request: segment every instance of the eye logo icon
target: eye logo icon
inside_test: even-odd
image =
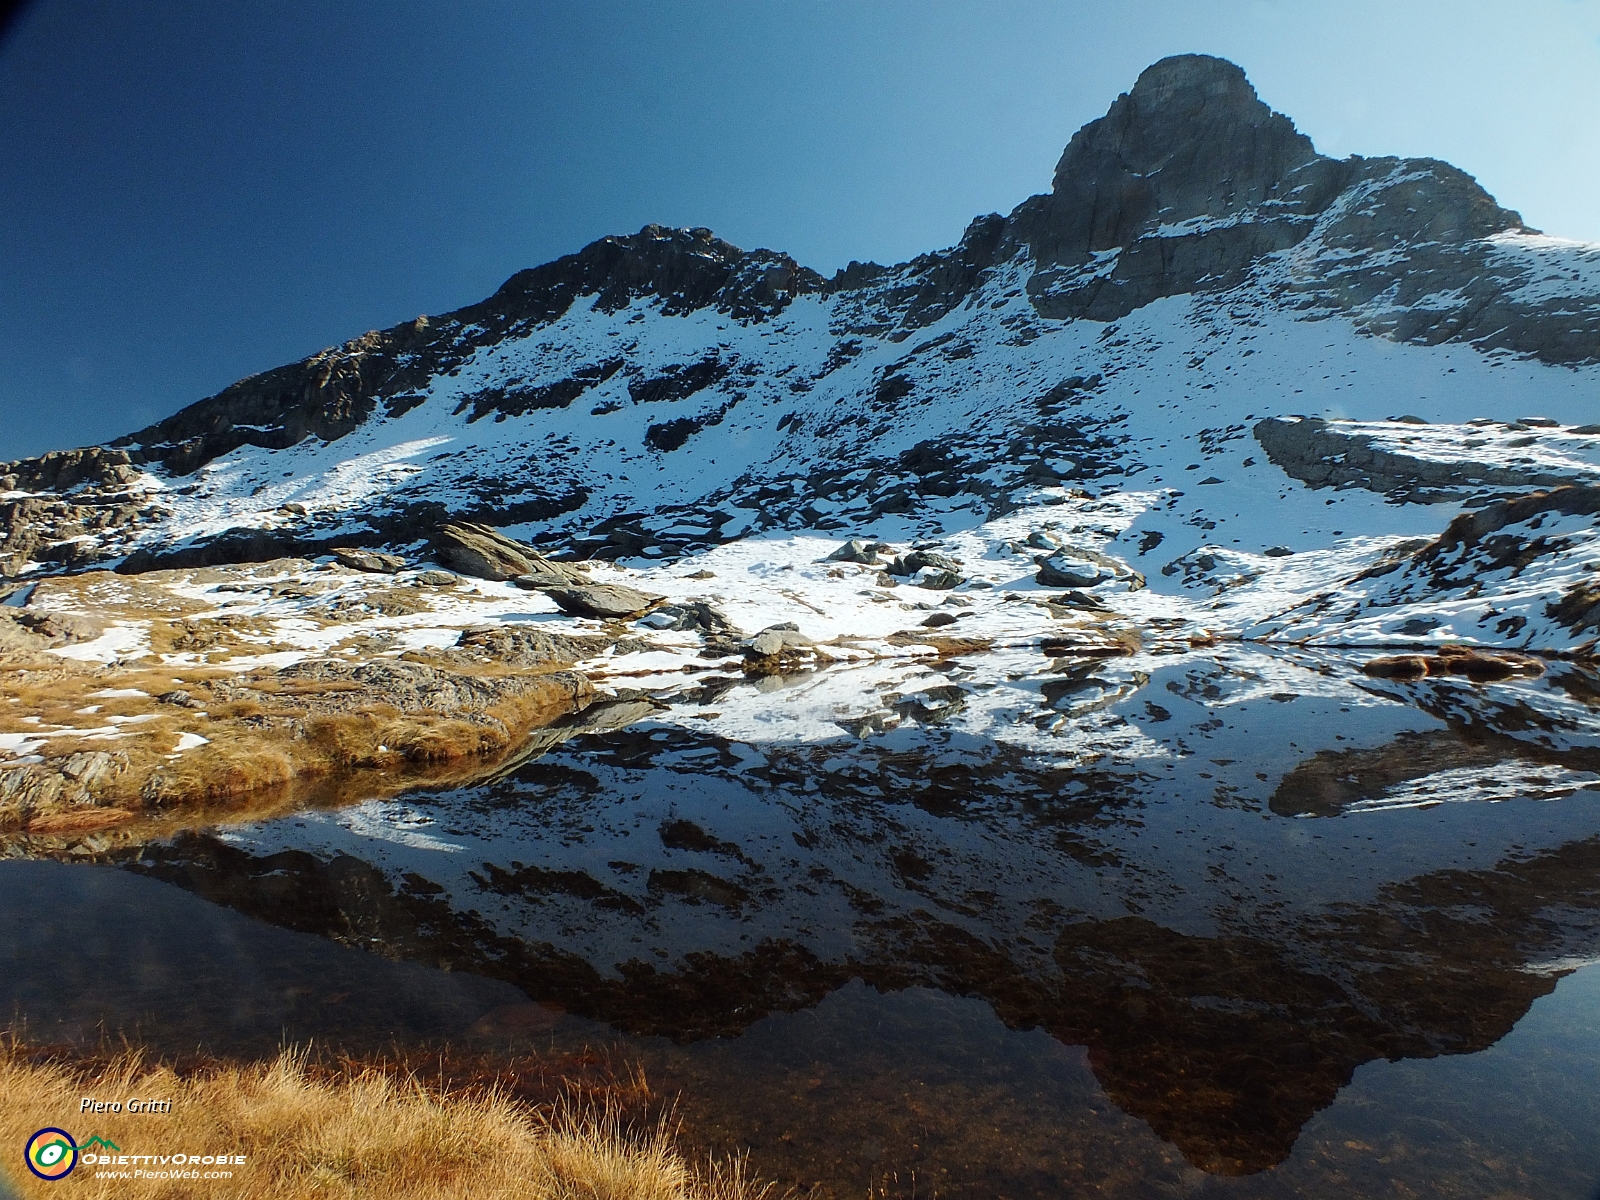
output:
[[[46,1180],[58,1180],[68,1175],[78,1163],[79,1151],[70,1134],[63,1130],[55,1128],[46,1128],[38,1131],[29,1139],[25,1153],[27,1164],[34,1175]]]

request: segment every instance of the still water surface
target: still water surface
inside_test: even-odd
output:
[[[934,680],[881,679],[882,713],[826,738],[741,735],[718,717],[733,712],[751,729],[830,709],[823,678],[781,686],[736,683],[571,728],[570,739],[480,787],[165,839],[13,843],[0,869],[0,1003],[34,1042],[86,1045],[123,1036],[168,1053],[268,1054],[287,1040],[361,1051],[450,1044],[493,1054],[561,1056],[596,1047],[643,1067],[657,1094],[677,1095],[690,1138],[705,1149],[749,1149],[756,1171],[835,1196],[1348,1196],[1575,1197],[1600,1195],[1600,832],[1595,686],[1589,676],[1560,667],[1536,685],[1373,685],[1336,662],[1236,654],[1139,670],[1105,663],[1077,675],[996,679],[948,667]],[[1001,720],[1030,738],[993,736]]]

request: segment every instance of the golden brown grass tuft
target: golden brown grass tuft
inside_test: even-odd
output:
[[[43,834],[121,825],[134,814],[243,808],[275,804],[277,792],[327,792],[344,779],[366,798],[474,777],[517,748],[529,732],[582,707],[590,694],[586,681],[571,675],[528,676],[468,718],[449,712],[397,709],[388,696],[346,681],[281,678],[272,673],[235,674],[204,666],[94,665],[54,659],[41,668],[34,660],[0,656],[0,733],[47,736],[42,752],[55,761],[77,752],[112,754],[116,763],[84,785],[34,799],[23,795],[0,804],[0,830],[23,827]],[[207,743],[178,753],[180,738],[187,732],[205,737]],[[175,690],[190,694],[188,707],[156,699]],[[491,673],[462,668],[451,673],[458,678]],[[105,697],[106,690],[144,693]]]
[[[611,1113],[569,1106],[532,1108],[499,1089],[459,1090],[427,1086],[419,1077],[369,1069],[341,1075],[317,1072],[302,1053],[286,1052],[270,1063],[214,1066],[186,1074],[144,1063],[135,1052],[92,1071],[32,1060],[15,1050],[0,1057],[0,1145],[20,1148],[38,1127],[66,1128],[80,1144],[95,1136],[114,1142],[125,1155],[217,1154],[247,1156],[244,1165],[199,1167],[199,1171],[231,1169],[232,1179],[130,1180],[109,1175],[134,1166],[81,1163],[72,1173],[72,1194],[95,1199],[135,1195],[174,1200],[215,1196],[408,1200],[527,1198],[534,1200],[760,1200],[773,1190],[747,1182],[738,1161],[696,1169],[677,1149],[669,1126],[630,1130]],[[79,1113],[82,1096],[104,1099],[170,1099],[171,1113]],[[56,1196],[58,1185],[35,1179],[20,1161],[7,1160],[3,1167],[23,1197]]]

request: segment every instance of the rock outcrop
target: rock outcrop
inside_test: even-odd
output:
[[[546,594],[565,612],[572,615],[607,619],[637,617],[665,598],[620,584],[590,584],[585,586],[553,587],[546,590]]]
[[[330,552],[337,563],[352,569],[370,573],[393,573],[405,568],[406,560],[400,556],[381,552],[348,548],[335,548]]]
[[[1441,459],[1406,454],[1374,445],[1371,434],[1350,432],[1320,417],[1263,418],[1252,431],[1271,462],[1312,487],[1359,487],[1405,499],[1435,500],[1465,497],[1499,488],[1553,488],[1583,483],[1592,478],[1593,472],[1561,471],[1467,459]]]
[[[444,564],[461,573],[493,581],[506,581],[520,578],[549,579],[554,585],[587,582],[587,573],[577,567],[554,562],[527,545],[517,541],[486,525],[466,522],[447,524],[440,529],[434,540],[435,552]]]

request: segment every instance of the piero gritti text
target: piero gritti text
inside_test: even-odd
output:
[[[92,1097],[84,1097],[80,1104],[80,1113],[97,1113],[168,1114],[172,1111],[172,1101],[168,1099],[146,1099],[134,1097],[123,1100],[102,1101]]]

